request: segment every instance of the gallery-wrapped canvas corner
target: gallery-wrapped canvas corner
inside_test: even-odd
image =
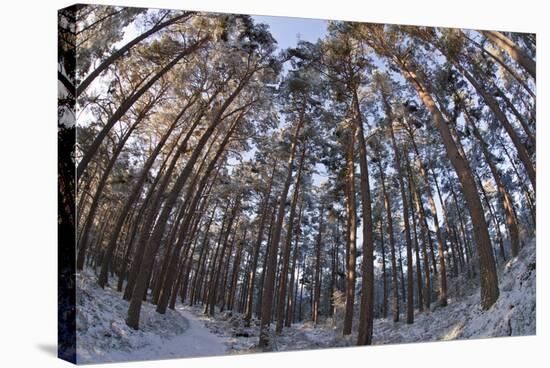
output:
[[[501,31],[442,28],[95,5],[75,5],[59,11],[58,57],[59,357],[74,363],[115,362],[450,340],[535,334],[536,322],[536,94],[536,35]]]

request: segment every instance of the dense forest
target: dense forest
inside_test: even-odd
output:
[[[534,34],[329,21],[326,32],[317,42],[298,41],[296,47],[280,49],[268,26],[248,16],[86,5],[60,11],[60,134],[76,132],[75,168],[76,188],[74,217],[77,233],[76,272],[91,274],[99,288],[112,288],[126,302],[124,323],[133,330],[142,328],[142,309],[152,304],[160,316],[184,304],[214,319],[228,311],[243,317],[245,327],[255,328],[255,345],[268,351],[277,335],[308,320],[314,327],[338,319],[338,334],[358,345],[377,344],[376,320],[387,319],[394,323],[415,324],[420,315],[460,302],[459,286],[475,290],[479,308],[489,313],[503,291],[499,270],[510,260],[522,257],[522,249],[534,246],[536,219],[536,46]]]

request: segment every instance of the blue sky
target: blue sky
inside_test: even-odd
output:
[[[315,42],[326,34],[327,21],[323,20],[302,18],[268,16],[252,16],[256,23],[264,23],[268,25],[271,33],[277,41],[280,49],[296,46],[298,39],[313,42]]]

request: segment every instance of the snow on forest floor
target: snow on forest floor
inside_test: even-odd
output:
[[[536,331],[536,268],[535,245],[532,241],[528,246],[524,247],[516,258],[509,260],[499,271],[500,297],[489,310],[483,311],[480,306],[480,297],[478,288],[456,300],[449,298],[449,305],[443,308],[439,307],[432,308],[430,312],[415,315],[414,324],[408,325],[404,322],[393,323],[390,319],[376,320],[374,326],[376,344],[449,340],[460,339],[534,335]],[[468,290],[464,286],[464,281],[456,280],[454,288],[458,290]]]
[[[521,250],[519,256],[500,265],[499,272],[500,298],[489,310],[483,311],[480,306],[479,286],[475,287],[476,281],[460,279],[449,280],[449,293],[453,296],[446,307],[442,308],[433,303],[431,309],[422,313],[415,312],[415,320],[412,325],[406,324],[402,305],[401,322],[394,323],[391,318],[374,320],[373,344],[389,344],[509,336],[535,335],[536,331],[536,268],[535,243],[531,242]],[[350,346],[356,345],[356,330],[352,336],[345,337],[341,336],[342,326],[342,315],[336,319],[327,319],[315,327],[311,321],[293,324],[291,328],[284,328],[281,334],[275,334],[271,325],[271,346],[268,350],[283,351]],[[250,327],[244,327],[243,315],[229,311],[218,313],[214,318],[202,314],[202,307],[192,307],[186,306],[185,309],[203,321],[211,331],[222,338],[231,353],[248,353],[258,351],[259,320],[253,319]],[[358,312],[356,308],[354,326],[358,325]]]
[[[97,286],[93,272],[88,270],[77,276],[78,291],[77,302],[77,358],[79,363],[91,363],[207,356],[258,352],[259,321],[253,318],[250,327],[244,327],[244,315],[230,311],[217,312],[214,317],[204,315],[202,306],[191,307],[178,304],[175,310],[167,310],[165,315],[158,314],[152,304],[144,301],[141,312],[140,331],[127,327],[124,320],[129,304],[123,300],[120,293],[108,287],[103,290]],[[499,267],[500,298],[488,311],[482,311],[479,304],[479,289],[472,280],[456,279],[449,280],[449,306],[442,308],[433,303],[430,311],[415,314],[414,324],[409,325],[402,321],[395,323],[390,318],[374,320],[373,344],[390,344],[504,336],[533,335],[536,331],[535,317],[536,313],[536,272],[535,245],[532,241],[520,251],[520,256]],[[270,351],[285,351],[350,346],[356,344],[356,330],[352,336],[342,337],[342,314],[340,310],[335,318],[323,320],[316,327],[309,321],[294,324],[277,335],[272,324]],[[358,323],[358,309],[355,310],[354,328]],[[405,319],[402,306],[401,320]]]
[[[136,331],[128,327],[125,322],[125,318],[128,307],[128,302],[122,299],[122,294],[108,287],[103,290],[95,283],[96,278],[91,271],[87,270],[77,276],[77,363],[95,363],[192,357],[222,355],[227,354],[225,346],[221,340],[206,328],[180,305],[174,310],[169,310],[163,315],[156,313],[154,305],[144,302],[142,306],[140,321],[140,329]]]

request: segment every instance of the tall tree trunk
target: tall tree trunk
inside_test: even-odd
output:
[[[299,213],[298,217],[295,231],[296,235],[292,259],[291,274],[288,290],[285,319],[285,327],[290,327],[293,321],[293,311],[295,303],[295,297],[296,291],[294,291],[295,287],[296,267],[297,259],[299,251],[299,246],[300,230],[303,213],[303,197],[300,201],[300,207],[298,213]]]
[[[484,79],[474,76],[469,72],[454,58],[444,51],[442,51],[446,56],[470,83],[479,94],[504,128],[512,141],[517,151],[518,155],[524,166],[534,191],[536,191],[536,170],[526,149],[514,128],[503,111],[501,109],[498,103],[495,99],[478,81]]]
[[[243,249],[246,242],[246,238],[248,227],[244,226],[242,239],[239,242],[239,244],[233,265],[233,267],[229,295],[227,303],[227,310],[233,310],[234,301],[236,290],[238,278],[240,270],[240,265]]]
[[[503,210],[506,218],[506,223],[510,236],[511,253],[513,257],[517,256],[519,249],[519,231],[511,197],[505,187],[498,169],[489,150],[486,142],[483,138],[479,130],[469,114],[465,113],[465,119],[469,124],[472,127],[473,133],[480,145],[482,152],[491,172],[499,193]]]
[[[432,191],[427,172],[421,158],[420,153],[413,134],[410,127],[406,129],[409,134],[411,143],[415,153],[421,175],[425,183],[425,191],[427,195],[433,217],[433,221],[436,234],[436,238],[438,243],[439,267],[438,282],[439,280],[439,304],[443,307],[447,305],[447,282],[446,267],[444,253],[444,240],[441,232],[437,210],[433,196]]]
[[[430,310],[431,300],[431,296],[432,292],[431,287],[431,281],[429,267],[429,261],[427,245],[431,240],[428,228],[423,205],[421,201],[421,197],[420,192],[418,188],[415,183],[414,178],[411,178],[410,183],[413,194],[416,211],[420,217],[420,226],[422,241],[423,264],[425,272],[425,290],[423,294],[424,298],[425,304],[426,309]]]
[[[530,215],[532,221],[533,227],[536,227],[536,209],[535,200],[533,197],[531,192],[525,183],[522,176],[519,172],[506,146],[501,139],[497,137],[497,141],[503,150],[509,162],[522,189],[523,195],[528,206]]]
[[[357,229],[355,187],[355,167],[354,162],[355,150],[354,152],[356,130],[354,123],[350,130],[350,139],[348,145],[346,157],[346,201],[347,221],[348,223],[347,227],[346,270],[346,295],[345,312],[343,330],[343,335],[350,335],[352,331],[355,291],[356,269],[356,233]]]
[[[218,302],[218,290],[221,279],[222,275],[225,283],[227,276],[224,265],[226,262],[225,257],[225,253],[228,246],[233,247],[234,235],[232,241],[228,241],[233,228],[233,226],[237,221],[241,206],[241,199],[239,195],[235,200],[228,223],[218,259],[217,268],[215,264],[213,270],[216,274],[212,279],[209,293],[208,302],[209,306],[208,311],[210,316],[215,316],[215,307]],[[227,263],[231,256],[231,250],[230,248],[227,260]],[[222,287],[222,292],[226,292],[225,291]]]
[[[496,241],[499,245],[499,246],[503,260],[505,260],[505,254],[502,233],[500,227],[500,223],[498,220],[494,211],[487,193],[484,187],[483,188],[483,183],[481,178],[477,172],[474,172],[479,184],[480,189],[483,198],[487,206],[488,211],[494,227],[496,235]],[[495,253],[495,259],[497,258]]]
[[[298,139],[304,122],[305,106],[306,101],[304,97],[303,106],[296,124],[292,140],[289,157],[287,163],[287,175],[279,199],[276,222],[273,231],[273,235],[267,249],[268,255],[267,267],[266,272],[262,295],[261,318],[260,327],[259,346],[265,348],[269,343],[269,326],[272,310],[272,299],[274,294],[275,278],[277,266],[277,256],[285,212],[285,206],[292,178],[292,169],[298,143]]]
[[[527,143],[533,147],[533,151],[536,151],[536,139],[535,134],[530,130],[529,123],[525,115],[521,114],[510,100],[503,91],[499,88],[493,83],[493,87],[495,91],[499,96],[505,103],[507,107],[508,107],[522,127],[527,138]]]
[[[522,50],[510,39],[500,32],[496,31],[481,31],[482,34],[493,43],[504,50],[521,66],[536,80],[536,63]]]
[[[445,147],[448,156],[455,170],[460,181],[474,227],[474,235],[476,239],[480,261],[481,301],[482,308],[486,310],[490,308],[498,298],[499,294],[498,281],[495,262],[493,255],[487,224],[484,217],[483,210],[474,179],[470,168],[466,160],[460,154],[454,141],[448,124],[444,119],[441,112],[430,95],[427,91],[431,90],[426,82],[420,80],[414,72],[410,70],[399,59],[397,60],[405,77],[414,87],[418,93],[421,100],[431,114],[435,125],[439,131]]]
[[[493,51],[486,49],[480,44],[474,40],[468,37],[464,32],[460,31],[463,36],[470,42],[480,49],[483,53],[488,55],[495,61],[505,69],[510,75],[514,77],[517,82],[524,88],[534,100],[536,99],[536,95],[529,87],[522,77],[517,74],[512,68]]]
[[[264,194],[264,202],[262,207],[258,229],[257,239],[254,248],[254,252],[248,278],[248,291],[246,300],[245,315],[245,326],[249,328],[252,315],[254,293],[254,289],[258,260],[262,241],[270,202],[274,178],[277,165],[275,159],[272,164],[273,167],[266,192]]]
[[[387,229],[390,246],[391,261],[392,269],[392,301],[393,321],[398,322],[400,313],[398,285],[397,266],[394,235],[393,230],[393,217],[389,195],[386,189],[385,180],[385,176],[381,161],[380,155],[376,155],[379,157],[378,162],[380,181],[382,188],[382,192],[384,200],[384,206],[386,211],[387,225]]]
[[[300,189],[302,172],[304,165],[307,146],[307,142],[302,142],[301,156],[295,181],[293,194],[291,202],[290,211],[288,220],[286,238],[284,248],[282,252],[282,268],[278,288],[278,298],[276,306],[276,315],[277,319],[276,328],[276,332],[280,333],[282,330],[284,322],[284,308],[286,303],[285,296],[286,292],[292,240],[296,210]]]
[[[217,166],[218,161],[225,151],[225,146],[228,140],[225,140],[225,145],[222,141],[215,155],[209,163],[200,181],[196,187],[194,184],[200,173],[201,169],[200,167],[193,182],[188,188],[185,197],[184,208],[190,198],[193,198],[189,205],[189,209],[187,215],[184,219],[179,231],[179,239],[168,261],[168,266],[165,279],[163,281],[159,301],[156,309],[158,313],[164,314],[169,301],[170,293],[173,287],[175,270],[177,266],[177,260],[191,223],[211,174]],[[234,132],[242,115],[239,115],[230,128],[227,136],[231,136]],[[205,192],[209,193],[218,175],[217,169],[210,183],[210,188]],[[207,202],[205,199],[198,212],[199,217],[202,214]]]
[[[429,167],[427,171],[431,172],[438,196],[439,202],[440,202],[444,218],[446,232],[451,239],[451,245],[453,248],[453,255],[456,250],[459,263],[462,273],[462,269],[464,261],[463,256],[460,252],[460,245],[457,238],[456,234],[451,226],[449,219],[447,208],[444,200],[438,183],[438,179],[433,168],[434,167]],[[451,238],[451,234],[453,235]]]
[[[321,205],[319,216],[319,228],[316,243],[316,257],[315,266],[314,285],[314,289],[311,290],[314,291],[314,297],[312,315],[312,320],[315,326],[318,324],[318,320],[320,305],[321,283],[322,278],[321,271],[321,251],[323,238],[324,224],[324,202]]]
[[[178,122],[189,108],[194,103],[195,99],[193,98],[190,102],[185,105],[164,134],[147,160],[142,169],[137,181],[132,188],[118,216],[112,231],[111,237],[106,249],[106,254],[107,258],[111,258],[117,243],[120,231],[127,216],[127,214],[130,208],[134,203],[143,189],[143,185],[149,174],[149,172],[157,157],[166,143]],[[98,279],[99,286],[103,288],[108,283],[108,275],[106,269],[106,263],[103,261],[101,268],[100,275]]]
[[[367,157],[367,149],[363,124],[363,117],[360,107],[360,103],[356,87],[353,90],[353,104],[355,108],[355,123],[357,131],[359,152],[360,182],[360,187],[363,222],[362,230],[363,242],[362,249],[363,253],[362,266],[362,289],[358,333],[358,345],[372,345],[374,304],[374,246],[373,233],[372,210],[372,202],[371,198]]]
[[[192,125],[188,130],[184,138],[178,147],[166,171],[159,187],[154,194],[154,198],[143,223],[141,232],[139,236],[136,240],[136,249],[135,254],[128,277],[128,281],[123,298],[128,301],[131,299],[136,280],[140,269],[147,242],[151,235],[151,229],[153,229],[160,207],[164,200],[164,194],[172,178],[172,174],[176,168],[176,164],[181,156],[187,148],[187,144],[197,126],[201,122],[206,110],[202,108],[195,118]],[[217,95],[215,92],[208,102],[213,102],[213,97]]]
[[[409,221],[409,210],[404,182],[402,172],[401,157],[393,129],[394,116],[387,97],[385,94],[382,94],[386,114],[389,121],[389,128],[394,154],[394,161],[401,194],[403,213],[403,218],[405,230],[406,251],[407,257],[407,323],[411,325],[414,321],[413,273],[412,250],[412,244]],[[442,258],[442,252],[439,257]]]
[[[175,16],[165,22],[159,23],[154,26],[147,31],[136,37],[119,49],[113,53],[91,72],[87,75],[85,79],[80,83],[76,89],[76,97],[80,96],[83,91],[105,70],[134,46],[143,40],[165,28],[181,20],[190,16],[193,12],[185,12],[180,15]]]
[[[126,99],[109,118],[106,124],[97,135],[84,154],[77,167],[77,180],[81,177],[93,157],[100,146],[104,139],[113,127],[141,96],[147,92],[157,81],[177,64],[181,59],[197,50],[210,39],[210,36],[206,36],[181,51],[176,57],[153,76],[150,80],[131,96]]]
[[[244,85],[240,84],[220,108],[214,117],[211,124],[202,135],[190,157],[174,184],[171,191],[168,195],[161,213],[158,218],[157,223],[146,246],[140,270],[136,281],[127,316],[126,322],[131,328],[138,329],[139,325],[139,318],[142,300],[139,296],[144,294],[149,274],[152,268],[157,247],[164,232],[167,221],[169,216],[182,188],[185,184],[193,167],[197,160],[202,149],[221,121],[223,112],[237,96]],[[235,128],[242,117],[245,110],[243,110],[232,123],[232,126],[219,147],[225,147]]]
[[[97,209],[98,209],[103,190],[107,182],[110,173],[126,142],[142,120],[147,112],[153,106],[149,104],[149,106],[145,108],[143,112],[139,114],[134,123],[129,127],[116,147],[102,175],[102,177],[96,189],[90,209],[87,216],[78,249],[76,265],[77,270],[82,270],[84,265],[90,232],[94,224]],[[110,262],[110,257],[106,262]]]
[[[382,268],[383,294],[382,315],[384,319],[387,318],[388,304],[387,282],[386,271],[386,263],[385,244],[384,240],[383,217],[383,213],[380,216],[380,232],[381,242]]]
[[[405,155],[405,160],[407,172],[408,182],[409,180],[408,191],[409,196],[408,199],[411,207],[411,215],[414,239],[415,262],[416,268],[417,290],[417,297],[419,312],[423,311],[424,304],[423,299],[423,287],[422,276],[419,247],[418,237],[417,230],[417,219],[413,203],[414,203],[412,194],[414,186],[413,182],[413,178],[412,174],[408,155]]]
[[[277,206],[273,205],[273,209],[270,216],[270,224],[269,226],[266,250],[263,257],[261,270],[262,269],[261,275],[260,277],[258,291],[256,301],[257,299],[256,308],[256,316],[261,319],[261,316],[263,293],[265,282],[265,277],[266,271],[269,255],[268,248],[271,241],[273,235],[274,225],[276,220]]]

